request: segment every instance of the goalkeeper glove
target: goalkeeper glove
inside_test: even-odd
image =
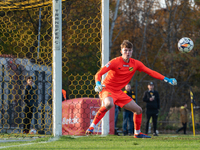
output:
[[[177,80],[174,78],[170,78],[170,79],[166,77],[162,80],[172,85],[177,85]]]
[[[103,87],[105,86],[100,84],[102,83],[99,81],[97,81],[96,84],[95,88],[95,92],[101,92]]]

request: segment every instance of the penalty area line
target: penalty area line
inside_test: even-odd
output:
[[[47,141],[37,142],[32,143],[28,143],[17,145],[4,146],[0,146],[0,149],[8,148],[13,147],[18,147],[30,145],[35,144],[42,143],[46,143],[54,141],[56,141],[60,138],[58,137],[53,137],[55,138],[51,138]]]

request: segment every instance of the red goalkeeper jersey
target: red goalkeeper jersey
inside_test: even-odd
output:
[[[108,72],[102,84],[106,86],[106,88],[108,88],[114,90],[120,90],[128,84],[136,71],[136,70],[144,72],[153,77],[157,79],[163,80],[164,78],[164,76],[157,72],[152,70],[145,66],[142,62],[132,58],[129,59],[129,63],[124,62],[121,56],[113,59],[109,62],[102,68],[96,73],[95,77],[95,81],[101,81],[101,76],[107,72]]]

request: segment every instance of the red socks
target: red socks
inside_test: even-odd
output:
[[[139,115],[134,113],[134,126],[135,130],[140,130],[142,119],[142,113],[140,114]]]
[[[98,111],[93,121],[94,124],[96,125],[104,116],[108,110],[104,107],[106,106],[102,106]]]

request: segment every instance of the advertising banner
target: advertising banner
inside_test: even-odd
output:
[[[85,132],[88,128],[92,122],[95,116],[101,105],[101,102],[99,98],[75,98],[77,99],[72,99],[65,101],[62,102],[62,134],[65,135],[85,135]],[[109,112],[109,134],[114,134],[114,106]],[[101,120],[96,127],[94,131],[95,131],[94,134],[101,134],[102,129],[101,128]]]

